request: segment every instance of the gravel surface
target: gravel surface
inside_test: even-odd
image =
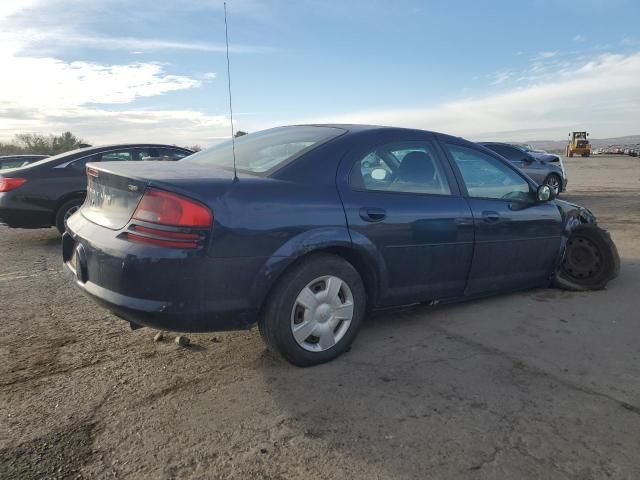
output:
[[[620,275],[604,292],[576,293],[544,289],[444,307],[423,307],[377,315],[368,321],[349,353],[329,364],[307,369],[294,368],[267,353],[257,331],[188,335],[189,345],[177,346],[175,333],[168,332],[154,342],[155,330],[130,331],[127,325],[70,288],[61,269],[59,238],[54,230],[20,231],[0,227],[0,318],[4,327],[0,341],[0,478],[138,478],[401,479],[405,478],[536,479],[640,478],[640,159],[625,157],[567,158],[570,181],[566,198],[588,206],[611,231],[623,261]]]

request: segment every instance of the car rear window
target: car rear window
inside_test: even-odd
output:
[[[343,129],[331,127],[296,126],[292,127],[280,127],[238,137],[235,141],[236,166],[238,170],[261,175],[269,175],[275,171],[306,152],[323,143],[344,133]],[[233,146],[231,141],[227,141],[191,155],[180,161],[205,166],[227,168],[233,168]]]

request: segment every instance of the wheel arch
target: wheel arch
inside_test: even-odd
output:
[[[367,304],[369,308],[375,305],[380,293],[381,275],[375,259],[365,250],[351,243],[350,239],[348,240],[321,243],[299,250],[293,255],[284,257],[275,255],[269,258],[257,276],[251,289],[253,298],[251,303],[257,307],[255,320],[259,319],[271,293],[285,274],[301,262],[314,255],[323,253],[337,256],[351,264],[360,275],[367,295]]]
[[[567,243],[569,238],[574,230],[581,227],[590,225],[597,226],[597,221],[594,215],[588,209],[559,200],[556,203],[562,216],[564,224],[558,254],[551,277],[551,281],[555,276],[565,256]]]
[[[87,194],[86,190],[79,190],[77,191],[71,192],[64,195],[58,199],[54,208],[51,219],[51,224],[55,226],[56,218],[59,210],[62,205],[70,200],[75,199],[80,199],[84,200]]]

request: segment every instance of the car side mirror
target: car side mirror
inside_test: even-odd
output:
[[[524,157],[523,161],[528,164],[533,162],[535,160],[531,157],[527,156],[525,157]]]
[[[537,189],[536,194],[536,198],[539,203],[543,203],[552,200],[554,197],[553,192],[549,186],[547,185],[540,185]]]

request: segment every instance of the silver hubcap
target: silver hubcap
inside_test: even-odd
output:
[[[332,276],[323,276],[312,281],[300,292],[293,306],[290,325],[294,337],[297,343],[307,351],[316,352],[328,350],[341,340],[347,332],[353,319],[354,309],[353,295],[348,285],[338,277]]]
[[[64,216],[64,219],[66,225],[66,221],[75,213],[80,209],[80,206],[74,206],[67,210]]]
[[[554,193],[556,196],[559,190],[559,184],[558,180],[555,176],[551,176],[553,177],[548,178],[546,183]]]

